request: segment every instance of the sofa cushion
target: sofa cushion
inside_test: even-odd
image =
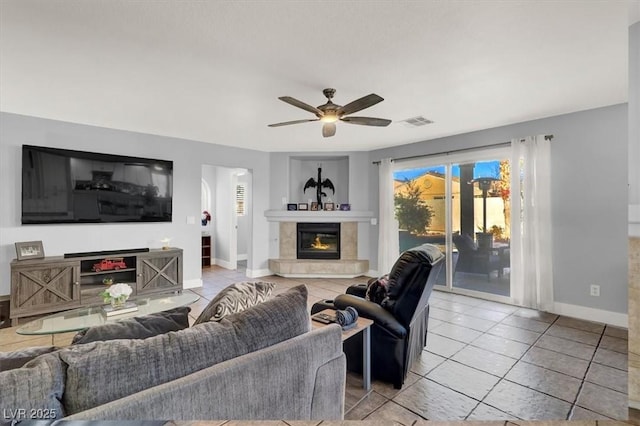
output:
[[[307,289],[301,285],[242,312],[230,315],[217,322],[207,322],[176,332],[171,332],[141,340],[125,339],[71,346],[59,352],[61,360],[67,364],[66,389],[63,401],[70,415],[170,381],[226,360],[267,347],[309,331],[310,321],[307,309]]]
[[[240,312],[259,303],[261,303],[268,299],[272,291],[275,287],[275,283],[269,282],[241,282],[230,285],[221,291],[205,308],[196,320],[194,324],[199,324],[208,321],[219,321],[227,315]]]
[[[4,420],[17,419],[34,418],[51,420],[60,418],[65,415],[61,401],[64,390],[64,370],[57,353],[43,354],[28,362],[21,368],[0,372],[0,406],[3,410],[5,416]],[[15,410],[25,410],[20,412]]]
[[[23,365],[40,355],[53,352],[60,348],[53,346],[38,346],[18,350],[10,352],[0,352],[0,372],[22,367]]]
[[[191,309],[188,307],[181,307],[166,311],[127,319],[120,321],[93,327],[83,330],[77,333],[72,340],[72,344],[83,344],[98,341],[104,341],[116,339],[144,339],[172,331],[178,331],[188,327],[189,323],[188,315]]]

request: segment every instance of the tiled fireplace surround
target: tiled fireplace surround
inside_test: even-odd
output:
[[[341,222],[340,251],[340,260],[300,259],[296,258],[297,231],[296,222],[279,222],[279,246],[280,258],[269,260],[269,269],[276,274],[286,277],[329,277],[352,278],[366,273],[369,268],[368,260],[357,260],[358,228],[358,223],[350,221]]]

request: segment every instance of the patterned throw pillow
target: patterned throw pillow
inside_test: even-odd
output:
[[[373,302],[379,304],[387,297],[389,278],[388,274],[380,277],[369,280],[365,296],[365,299]]]
[[[267,300],[275,287],[275,283],[269,282],[241,282],[232,284],[221,291],[207,306],[196,320],[194,325],[209,321],[219,321],[227,315],[240,312]]]

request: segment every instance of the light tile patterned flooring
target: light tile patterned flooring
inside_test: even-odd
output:
[[[427,347],[414,365],[401,391],[385,383],[374,381],[372,392],[354,405],[362,396],[359,377],[348,374],[345,420],[395,421],[408,425],[417,420],[470,420],[621,419],[627,419],[627,330],[459,295],[436,291],[432,295]],[[352,284],[365,282],[367,278],[345,279],[288,279],[271,275],[260,280],[277,282],[276,294],[296,285],[305,284],[309,291],[309,308],[318,300],[334,298]],[[203,271],[203,287],[191,290],[202,296],[190,313],[192,322],[219,291],[231,283],[247,280],[242,269],[232,271],[214,266]],[[16,335],[15,328],[0,329],[0,352],[33,345],[68,344],[73,334],[37,337]]]

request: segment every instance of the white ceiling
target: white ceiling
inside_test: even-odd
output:
[[[627,98],[628,25],[639,0],[471,1],[295,1],[93,0],[0,0],[0,107],[2,111],[268,151],[326,151],[371,150],[624,102]],[[373,92],[386,100],[355,115],[393,119],[393,123],[384,129],[339,123],[335,138],[322,138],[320,122],[268,129],[266,124],[314,117],[310,114],[276,99],[285,94],[315,106],[324,103],[322,88],[336,87],[335,102],[342,105]],[[398,121],[421,115],[436,123],[411,129]]]

